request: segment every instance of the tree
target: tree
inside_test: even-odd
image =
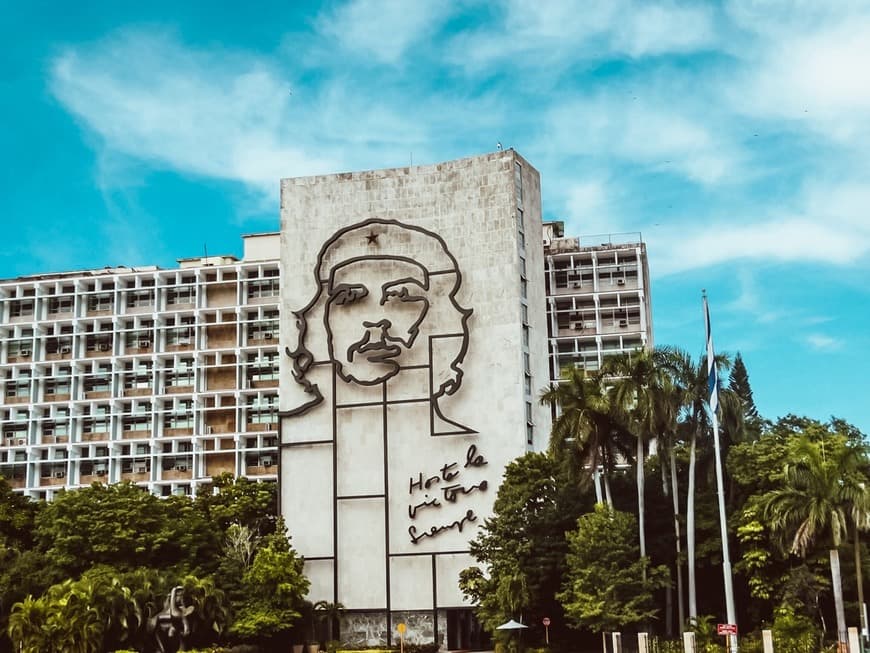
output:
[[[697,601],[695,530],[696,467],[698,458],[698,439],[709,433],[710,425],[708,413],[709,389],[706,356],[700,357],[696,364],[686,352],[675,350],[670,358],[670,363],[674,376],[682,388],[683,408],[683,429],[688,433],[689,443],[689,457],[688,484],[686,506],[686,530],[688,565],[688,614],[690,619],[698,618]],[[715,363],[720,370],[729,366],[728,358],[720,354],[716,356]],[[720,388],[720,403],[724,404],[727,400],[722,401],[722,395],[727,393]]]
[[[743,407],[743,413],[747,422],[760,419],[759,413],[755,404],[747,370],[743,360],[739,352],[737,352],[729,377],[729,387],[739,398]]]
[[[192,570],[198,561],[214,559],[218,546],[217,533],[213,527],[193,510],[192,503],[186,496],[163,501],[129,482],[106,486],[96,483],[89,487],[77,490],[59,492],[37,515],[35,531],[37,546],[46,552],[50,561],[69,575],[74,576],[97,564],[107,564],[122,570],[130,570],[141,566],[164,569],[179,565]]]
[[[782,487],[768,494],[762,503],[765,516],[770,522],[772,530],[780,536],[783,543],[790,541],[789,551],[804,558],[817,539],[825,539],[829,546],[829,556],[839,643],[845,645],[847,639],[838,548],[843,540],[848,537],[848,525],[851,520],[856,527],[867,524],[870,499],[866,486],[867,480],[860,471],[864,462],[861,449],[847,445],[845,438],[832,438],[832,442],[813,443],[809,438],[800,437],[793,446],[789,463],[785,467]]]
[[[630,459],[630,448],[625,444],[633,439],[625,425],[625,421],[611,395],[605,377],[599,373],[590,373],[580,369],[573,369],[567,378],[557,385],[552,385],[541,394],[540,402],[561,410],[553,425],[550,442],[550,450],[554,456],[560,456],[565,451],[573,451],[581,466],[590,468],[595,484],[596,500],[602,502],[602,494],[599,482],[599,467],[603,467],[603,477],[607,504],[613,505],[609,479],[615,465],[618,453]]]
[[[236,606],[236,616],[230,628],[232,634],[244,639],[263,640],[273,639],[291,628],[294,621],[300,617],[304,598],[308,591],[309,582],[303,573],[303,560],[290,545],[283,521],[279,519],[275,532],[261,539],[252,562],[241,578],[245,596],[240,605]]]
[[[676,421],[676,410],[665,395],[666,387],[666,370],[660,362],[669,355],[669,350],[661,349],[657,351],[640,350],[607,357],[602,370],[603,374],[612,378],[613,388],[613,402],[619,414],[628,416],[629,430],[633,433],[636,444],[635,462],[638,509],[639,557],[646,557],[644,493],[645,485],[644,465],[647,444],[666,430],[666,423]]]
[[[530,636],[544,635],[539,626],[541,616],[551,616],[554,626],[560,623],[561,607],[555,597],[560,587],[567,549],[564,533],[573,527],[584,506],[576,484],[572,481],[567,469],[546,453],[529,453],[507,465],[494,505],[493,515],[485,520],[477,537],[470,543],[470,551],[477,561],[489,571],[486,575],[479,566],[466,569],[461,574],[460,587],[475,608],[479,620],[491,632],[504,621],[522,615],[533,631]]]
[[[228,473],[213,477],[211,484],[202,486],[195,499],[196,507],[202,511],[208,521],[215,524],[222,532],[226,532],[232,523],[247,527],[255,535],[268,535],[275,532],[278,518],[277,503],[277,484],[273,482],[258,482],[242,477],[237,478]]]
[[[653,603],[654,592],[667,584],[667,568],[663,566],[651,567],[648,558],[639,558],[638,553],[636,523],[630,514],[617,511],[598,503],[593,512],[579,518],[576,530],[567,533],[568,545],[567,566],[563,590],[558,595],[569,621],[576,627],[586,626],[596,632],[615,630],[652,619],[658,612]]]

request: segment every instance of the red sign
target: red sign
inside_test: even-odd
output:
[[[546,627],[548,627],[550,624],[551,623],[549,618],[548,617],[544,617],[542,620],[542,624]]]
[[[737,624],[721,624],[717,624],[717,634],[721,636],[726,635],[738,635]]]

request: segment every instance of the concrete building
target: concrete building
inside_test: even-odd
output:
[[[541,223],[540,175],[519,154],[510,150],[434,165],[282,180],[280,233],[244,235],[244,255],[181,259],[176,269],[119,267],[0,280],[0,377],[4,382],[0,471],[18,492],[48,500],[59,488],[131,480],[158,495],[189,494],[221,472],[279,483],[281,508],[312,583],[309,599],[343,603],[342,639],[369,643],[389,641],[399,620],[406,624],[408,641],[438,641],[453,650],[477,645],[477,625],[457,586],[458,571],[473,564],[467,546],[491,511],[504,466],[519,455],[547,447],[551,415],[536,399],[541,389],[575,364],[594,369],[608,353],[652,345],[647,255],[640,238],[564,238],[562,223]]]
[[[607,354],[632,351],[653,346],[652,320],[648,262],[646,248],[639,233],[594,235],[581,238],[564,236],[563,222],[544,223],[544,247],[550,368],[550,379],[555,382],[574,366],[596,371]]]
[[[537,401],[537,390],[548,383],[547,340],[539,174],[515,152],[510,150],[435,165],[282,180],[282,295],[281,340],[292,353],[281,361],[281,508],[297,548],[305,557],[311,599],[342,603],[346,609],[341,638],[360,643],[388,642],[400,620],[407,625],[406,641],[438,641],[450,649],[475,648],[475,624],[457,583],[459,571],[475,563],[467,548],[491,509],[505,465],[525,452],[546,447],[550,415]]]
[[[277,480],[278,310],[278,234],[245,236],[244,258],[217,256],[179,260],[179,268],[168,270],[124,267],[30,276],[0,282],[0,374],[4,387],[0,423],[0,471],[18,491],[34,498],[49,499],[58,488],[131,480],[161,496],[193,493],[197,485],[223,472],[271,481]]]

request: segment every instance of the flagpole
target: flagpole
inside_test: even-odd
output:
[[[719,426],[717,411],[718,407],[718,374],[715,359],[707,298],[704,290],[703,297],[705,316],[707,347],[708,380],[710,393],[709,402],[711,419],[713,430],[718,502],[722,546],[724,583],[727,619],[729,624],[736,624],[731,564],[729,550],[723,476],[720,445]],[[732,653],[736,653],[738,649],[738,637],[734,636],[728,636]]]

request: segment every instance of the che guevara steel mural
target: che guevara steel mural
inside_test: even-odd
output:
[[[416,436],[422,431],[429,436],[474,436],[478,431],[452,417],[443,404],[460,390],[464,375],[463,367],[468,350],[471,309],[462,306],[457,298],[463,279],[457,261],[440,235],[418,226],[387,219],[369,219],[338,230],[321,246],[314,269],[314,293],[307,305],[294,312],[299,340],[285,349],[292,362],[292,377],[303,391],[300,402],[281,414],[295,418],[328,408],[334,425],[350,418],[351,411],[368,408],[382,411],[385,446],[389,437],[401,437],[411,422]],[[411,544],[429,540],[447,531],[462,531],[465,526],[478,520],[474,510],[441,510],[459,505],[467,495],[487,491],[488,483],[479,476],[487,461],[474,444],[461,443],[454,460],[430,461],[408,476],[407,534]],[[344,401],[340,397],[344,388],[369,388],[364,401]]]

